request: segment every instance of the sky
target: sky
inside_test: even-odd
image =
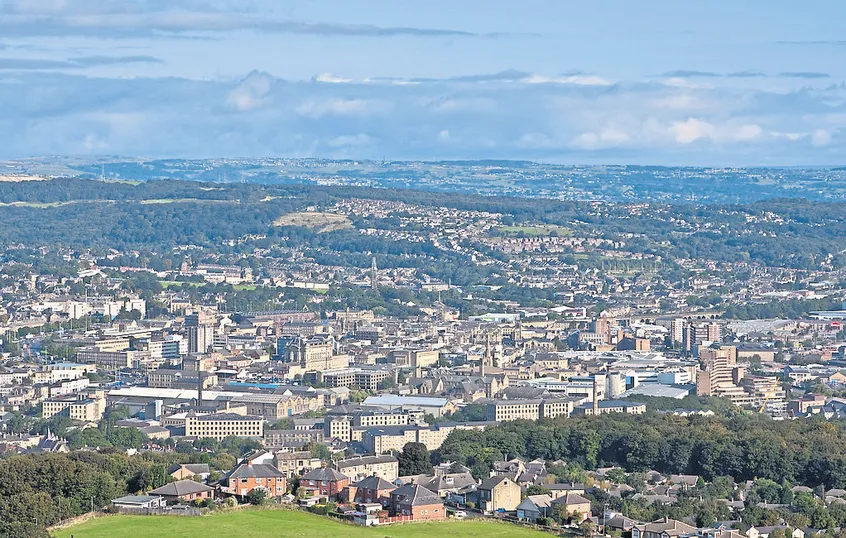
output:
[[[313,157],[367,159],[521,159],[572,164],[640,164],[714,166],[817,166],[846,164],[846,6],[842,0],[765,0],[686,2],[675,0],[400,0],[0,0],[0,159],[45,155],[120,155],[152,158],[255,157]]]

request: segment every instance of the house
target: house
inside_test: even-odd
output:
[[[555,499],[566,495],[569,493],[574,493],[580,495],[585,495],[585,484],[572,482],[569,483],[544,484],[543,487],[549,490],[551,495]]]
[[[486,479],[477,487],[477,494],[478,498],[477,507],[487,512],[504,511],[510,511],[515,510],[521,501],[521,489],[519,485],[507,476],[503,475],[499,475]]]
[[[336,469],[347,477],[350,481],[355,482],[367,477],[375,475],[387,481],[392,482],[398,477],[398,459],[390,455],[375,455],[373,456],[365,456],[350,458],[338,461],[335,465]]]
[[[632,538],[677,538],[683,535],[695,534],[697,529],[694,527],[685,523],[665,517],[665,518],[654,522],[636,525],[632,529]]]
[[[111,500],[112,507],[113,506],[120,509],[150,509],[165,507],[165,501],[161,496],[147,495],[130,495]]]
[[[567,515],[575,522],[580,523],[591,516],[591,505],[590,500],[580,495],[569,492],[567,494],[552,501],[552,508],[553,512],[560,513],[562,516]]]
[[[271,464],[251,464],[246,462],[238,465],[221,480],[221,490],[226,493],[241,497],[246,496],[255,489],[262,489],[266,491],[268,497],[278,497],[287,493],[287,482],[285,474]]]
[[[427,489],[436,493],[441,497],[445,497],[451,493],[456,493],[472,486],[476,486],[477,482],[470,472],[462,472],[458,473],[452,473],[442,474],[432,477],[420,477],[416,482]]]
[[[635,520],[618,513],[607,519],[604,523],[606,534],[610,531],[614,531],[622,533],[631,531],[638,522]]]
[[[446,511],[442,500],[436,494],[417,484],[407,484],[396,489],[390,493],[390,513],[394,516],[412,516],[412,520],[442,520],[446,518]]]
[[[348,477],[336,470],[331,468],[321,467],[322,468],[310,471],[301,477],[300,482],[300,487],[305,489],[307,496],[327,497],[332,499],[336,498],[349,483]]]
[[[211,472],[208,464],[174,464],[168,468],[168,474],[176,480],[192,479],[194,476],[198,476],[203,480],[207,480]]]
[[[366,504],[379,503],[383,501],[387,502],[390,497],[390,493],[398,488],[394,484],[374,475],[361,480],[344,488],[342,497],[345,501]]]
[[[698,475],[671,474],[669,480],[673,484],[680,485],[684,488],[692,488],[696,486],[700,478]]]
[[[542,517],[550,517],[553,498],[549,495],[544,494],[542,495],[530,495],[517,506],[517,518],[522,520],[535,521]]]
[[[210,498],[214,498],[214,489],[206,485],[190,480],[180,480],[165,485],[150,491],[149,494],[163,497],[166,501],[184,501],[188,502],[196,500],[202,500]]]
[[[748,529],[746,534],[748,538],[768,538],[773,531],[777,529],[781,529],[786,531],[789,528],[785,526],[762,526],[758,527],[752,527]],[[805,534],[803,530],[798,528],[792,530],[792,538],[804,538]]]

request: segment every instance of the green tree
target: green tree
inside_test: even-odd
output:
[[[426,474],[431,473],[432,469],[429,452],[424,444],[415,442],[410,442],[404,446],[402,452],[398,455],[399,465],[399,475],[404,476]]]

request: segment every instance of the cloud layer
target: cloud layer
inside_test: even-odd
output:
[[[670,164],[831,164],[841,161],[846,140],[846,91],[840,85],[783,92],[667,85],[664,81],[622,82],[584,74],[546,75],[516,71],[427,80],[356,80],[335,74],[317,74],[309,81],[287,81],[259,71],[234,81],[202,81],[174,78],[112,79],[23,70],[0,78],[0,108],[9,112],[0,117],[0,158],[42,154],[129,154],[149,157],[258,156],[311,156],[414,159],[471,158],[509,158],[580,162],[618,162]],[[88,58],[91,63],[108,63],[112,59]]]

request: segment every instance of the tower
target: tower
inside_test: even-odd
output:
[[[376,258],[374,255],[372,258],[370,277],[372,289],[377,289],[377,267]]]
[[[593,415],[596,416],[599,414],[599,406],[598,402],[599,398],[599,392],[596,379],[594,376],[593,385],[593,390],[592,405]]]

